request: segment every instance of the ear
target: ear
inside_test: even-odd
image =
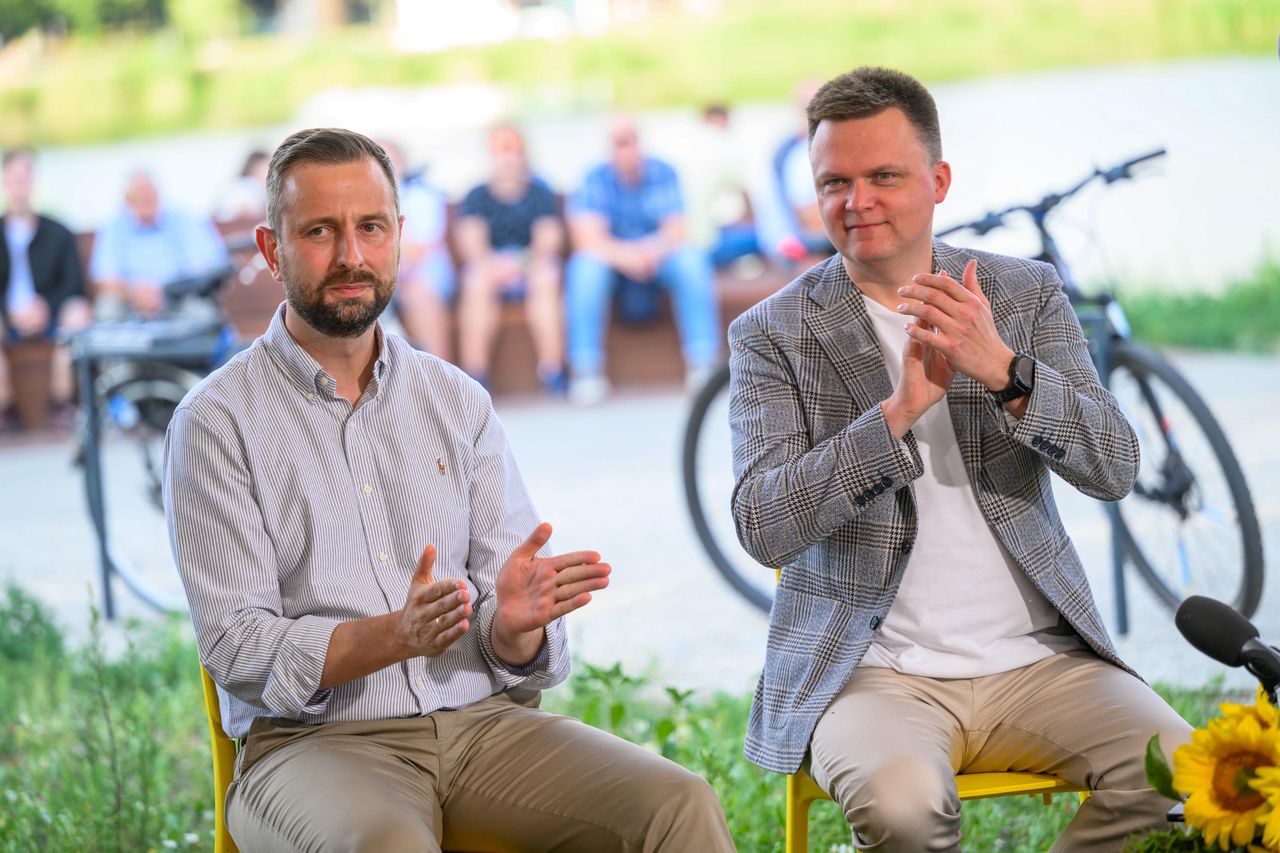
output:
[[[276,235],[267,225],[260,224],[255,229],[255,241],[259,250],[262,255],[273,278],[277,283],[282,281],[279,273],[278,248],[278,241]]]
[[[944,201],[948,192],[951,181],[951,170],[949,164],[945,161],[940,161],[932,167],[935,188],[934,203],[937,204]]]

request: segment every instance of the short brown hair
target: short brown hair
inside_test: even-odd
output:
[[[907,74],[889,68],[864,66],[830,80],[817,91],[807,106],[808,136],[811,142],[819,124],[824,120],[838,121],[867,118],[894,107],[901,109],[916,132],[932,163],[942,160],[941,133],[935,101],[923,84]]]
[[[339,128],[313,128],[293,133],[274,152],[268,170],[266,190],[268,226],[278,234],[281,222],[280,198],[284,179],[291,169],[303,163],[321,163],[335,165],[372,159],[381,167],[392,189],[396,212],[399,213],[398,191],[393,167],[385,149],[369,138],[356,132]]]

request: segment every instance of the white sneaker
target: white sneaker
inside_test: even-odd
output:
[[[610,385],[604,377],[598,374],[589,374],[581,376],[574,376],[570,381],[568,393],[568,398],[574,405],[583,406],[593,406],[603,402],[610,392]]]
[[[697,394],[716,371],[716,365],[708,365],[690,367],[686,370],[685,379],[685,388],[687,393],[692,394]]]

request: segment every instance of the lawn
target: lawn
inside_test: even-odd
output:
[[[0,792],[0,851],[125,851],[212,848],[212,796],[208,745],[194,647],[186,621],[181,619],[126,630],[127,650],[111,659],[105,657],[96,627],[93,641],[83,648],[70,648],[45,608],[18,587],[9,586],[0,597]],[[749,696],[701,696],[659,688],[618,668],[579,666],[568,685],[546,693],[544,705],[639,743],[705,776],[718,792],[740,851],[781,851],[783,826],[783,778],[750,765],[740,754]],[[1065,794],[1046,807],[1028,796],[966,803],[963,830],[967,850],[1043,851],[1075,812],[1076,798]],[[811,849],[826,851],[849,845],[849,832],[836,808],[825,802],[815,807],[811,823]],[[1190,722],[1201,724],[1214,709],[1221,692],[1214,685],[1199,691],[1163,691]]]

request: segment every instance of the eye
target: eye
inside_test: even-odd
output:
[[[892,181],[898,177],[897,173],[891,172],[880,172],[875,175],[876,180],[882,183]]]
[[[382,223],[372,222],[367,222],[361,224],[361,230],[368,234],[380,233],[383,229]]]
[[[327,235],[329,229],[327,226],[317,225],[307,231],[306,236],[310,238],[319,238]]]

